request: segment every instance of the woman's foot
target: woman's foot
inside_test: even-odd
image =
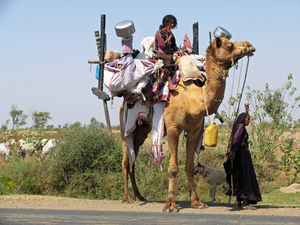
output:
[[[249,210],[254,210],[258,208],[249,205],[247,201],[247,199],[243,199],[243,203],[241,207],[242,209]]]
[[[246,206],[242,206],[242,209],[247,210],[256,210],[257,208],[253,206],[247,205]]]
[[[240,209],[241,207],[241,202],[238,202],[236,206],[237,209]]]

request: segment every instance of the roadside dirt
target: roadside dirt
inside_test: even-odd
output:
[[[119,211],[152,212],[162,212],[162,208],[164,207],[164,202],[135,202],[127,204],[120,201],[92,200],[83,200],[63,198],[56,197],[40,196],[14,195],[9,196],[0,196],[0,208],[37,209],[47,209],[70,210],[85,210],[108,211]],[[215,214],[225,214],[248,215],[263,215],[286,216],[300,216],[300,208],[290,207],[280,208],[282,207],[271,207],[273,208],[258,205],[256,210],[241,210],[235,209],[235,204],[226,204],[208,203],[208,207],[204,209],[194,209],[190,208],[190,202],[185,201],[176,202],[180,209],[179,213]]]

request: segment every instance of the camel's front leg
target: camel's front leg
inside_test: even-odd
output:
[[[188,181],[190,195],[191,205],[192,208],[203,208],[207,207],[207,205],[201,201],[196,193],[195,189],[194,180],[194,158],[195,152],[200,135],[202,131],[202,126],[198,129],[193,130],[187,132],[187,137],[186,158],[186,166],[185,168]]]
[[[168,172],[169,180],[169,189],[168,196],[166,202],[166,204],[163,209],[164,212],[172,212],[173,210],[178,213],[179,209],[176,204],[174,195],[174,191],[175,179],[178,172],[178,143],[180,132],[177,128],[168,128],[167,130],[169,149],[169,155],[170,155]]]

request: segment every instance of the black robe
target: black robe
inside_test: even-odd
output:
[[[248,204],[255,204],[262,200],[255,172],[252,161],[250,152],[248,146],[248,134],[243,123],[240,123],[237,127],[232,140],[232,149],[235,153],[235,157],[233,161],[233,169],[231,163],[231,159],[229,159],[224,163],[224,167],[227,174],[227,179],[228,187],[226,193],[227,195],[231,195],[231,177],[233,177],[233,195],[236,195],[238,201],[242,201],[243,198],[247,199]]]

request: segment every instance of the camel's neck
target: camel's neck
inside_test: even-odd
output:
[[[206,86],[204,86],[207,97],[206,99],[209,112],[212,113],[216,112],[224,97],[224,95],[226,83],[225,79],[228,75],[228,70],[225,70],[220,67],[211,57],[207,56],[206,59],[206,66],[205,64],[206,76],[207,80],[206,81]]]

